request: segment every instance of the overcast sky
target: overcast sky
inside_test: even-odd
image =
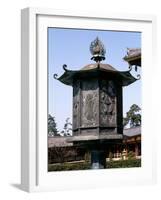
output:
[[[98,36],[103,43],[106,48],[106,60],[101,63],[107,63],[111,65],[118,70],[123,71],[128,70],[128,64],[122,59],[126,54],[126,48],[141,48],[141,33],[135,32],[108,31],[89,30],[54,28],[48,28],[48,113],[55,117],[58,129],[60,132],[63,128],[66,117],[70,117],[72,123],[72,87],[65,85],[58,81],[53,78],[53,74],[55,73],[61,76],[64,72],[62,65],[65,64],[67,65],[68,69],[77,70],[90,63],[93,63],[89,49],[90,43]],[[129,86],[123,88],[123,111],[124,115],[129,109],[131,105],[135,103],[141,107],[141,80],[139,80]]]

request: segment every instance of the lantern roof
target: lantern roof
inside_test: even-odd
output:
[[[119,71],[115,69],[115,68],[108,64],[102,64],[101,61],[104,60],[105,60],[105,56],[106,50],[104,45],[98,37],[97,36],[95,40],[91,42],[90,47],[90,51],[92,55],[91,61],[92,60],[93,60],[97,63],[89,64],[85,66],[79,70],[69,70],[67,69],[67,65],[63,65],[63,69],[66,71],[58,78],[57,78],[57,74],[54,74],[54,77],[64,84],[73,86],[74,80],[77,79],[85,77],[87,78],[96,77],[103,77],[104,79],[108,78],[109,79],[110,78],[119,80],[121,82],[122,86],[127,86],[132,83],[136,81],[137,79],[130,74],[131,68],[127,71]]]
[[[114,77],[121,81],[122,85],[123,86],[127,86],[138,80],[138,79],[132,76],[130,72],[131,70],[132,69],[125,71],[119,71],[115,69],[115,68],[108,64],[96,63],[92,63],[94,64],[89,64],[85,66],[79,70],[69,70],[67,69],[67,65],[63,65],[63,68],[65,72],[58,78],[56,77],[59,75],[55,74],[54,73],[54,78],[67,85],[73,86],[73,83],[75,79],[79,79],[81,77],[91,77],[94,75],[102,73],[105,79],[107,75],[108,80],[110,76],[113,77]]]

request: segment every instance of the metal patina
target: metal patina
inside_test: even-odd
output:
[[[68,70],[67,65],[63,65],[64,70],[65,70],[64,74],[57,78],[57,74],[53,75],[56,79],[65,84],[73,87],[73,136],[68,138],[68,142],[72,142],[76,145],[79,145],[91,152],[91,168],[95,169],[98,168],[105,168],[106,158],[104,151],[108,144],[109,143],[116,143],[122,141],[123,128],[122,117],[122,90],[123,86],[127,86],[138,80],[130,74],[130,70],[126,71],[119,71],[110,65],[99,63],[103,60],[105,60],[105,55],[106,51],[104,46],[98,37],[90,44],[90,50],[92,55],[92,59],[97,63],[90,64],[86,66],[79,70]]]

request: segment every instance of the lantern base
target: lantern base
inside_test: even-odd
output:
[[[83,135],[72,136],[67,138],[67,142],[86,142],[95,141],[106,140],[111,141],[109,140],[114,140],[119,139],[117,140],[123,139],[123,135],[121,134],[110,134],[106,135],[85,135],[81,136]]]
[[[92,150],[91,153],[91,169],[102,169],[106,168],[106,158],[105,153],[104,151],[96,150]]]

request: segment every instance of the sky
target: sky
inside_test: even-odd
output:
[[[72,121],[72,87],[65,85],[57,80],[53,78],[53,74],[57,73],[59,78],[64,72],[62,65],[66,64],[68,69],[73,70],[78,70],[86,65],[95,62],[90,60],[92,56],[89,49],[91,42],[98,36],[103,43],[106,49],[105,61],[102,61],[102,63],[106,63],[111,65],[118,70],[123,71],[128,71],[128,63],[123,60],[123,58],[126,54],[127,48],[141,48],[141,32],[130,32],[114,31],[106,30],[108,31],[95,30],[75,29],[53,28],[48,28],[48,113],[55,117],[55,120],[57,124],[58,131],[62,131],[66,118],[70,118],[71,123]],[[123,113],[124,117],[132,104],[138,104],[141,108],[141,80],[139,80],[134,83],[128,86],[123,88]],[[132,71],[132,75],[136,76],[136,73]]]

